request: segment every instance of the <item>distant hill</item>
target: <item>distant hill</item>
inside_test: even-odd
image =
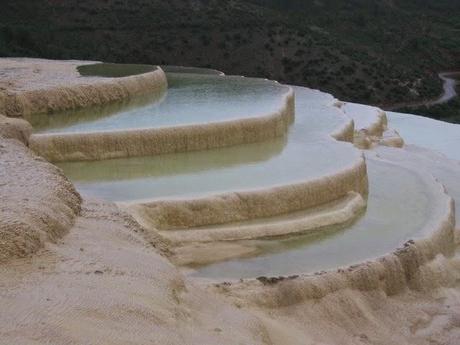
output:
[[[330,92],[342,99],[377,104],[391,104],[410,99],[429,98],[439,93],[442,87],[435,73],[442,70],[460,69],[460,0],[203,0],[6,0],[0,12],[0,56],[30,56],[65,59],[75,58],[122,62],[183,65],[215,68],[230,74],[265,77],[296,84],[305,85]]]

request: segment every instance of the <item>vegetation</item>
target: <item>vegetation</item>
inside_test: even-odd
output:
[[[15,0],[2,5],[0,16],[0,56],[29,56],[51,58],[101,60],[120,63],[166,64],[216,68],[230,74],[264,77],[325,90],[342,99],[382,105],[433,97],[441,92],[441,83],[437,76],[438,71],[460,69],[460,3],[456,0],[405,0],[391,1],[369,0],[175,0],[164,1],[157,0]]]

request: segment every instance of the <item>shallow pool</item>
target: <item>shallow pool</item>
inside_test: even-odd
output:
[[[223,279],[233,279],[263,276],[274,276],[307,273],[333,269],[357,263],[389,253],[422,230],[429,220],[441,211],[435,201],[439,198],[439,189],[431,180],[426,181],[412,171],[398,166],[374,159],[368,159],[368,170],[370,186],[367,211],[356,223],[344,229],[336,229],[311,235],[291,236],[285,239],[251,241],[259,250],[258,256],[254,257],[230,260],[198,268],[192,275],[199,277]]]
[[[63,133],[108,131],[183,125],[198,124],[223,121],[247,117],[253,117],[265,115],[280,109],[289,88],[273,81],[233,76],[208,75],[188,73],[167,73],[168,89],[165,95],[159,100],[146,97],[136,100],[123,103],[119,106],[112,106],[89,109],[84,113],[89,115],[82,118],[80,111],[68,112],[35,116],[30,119],[37,133]]]
[[[101,198],[112,201],[129,201],[145,199],[162,199],[174,197],[193,197],[232,191],[264,188],[303,181],[328,174],[332,174],[355,163],[361,156],[360,152],[354,149],[351,144],[337,142],[328,135],[348,120],[336,108],[330,106],[334,99],[329,95],[303,88],[296,88],[296,118],[286,137],[259,143],[212,150],[156,156],[84,162],[71,162],[58,164],[69,178],[76,184],[77,188],[83,195]]]

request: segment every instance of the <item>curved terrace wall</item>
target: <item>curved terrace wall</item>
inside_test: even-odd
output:
[[[356,147],[363,149],[368,149],[377,144],[395,147],[404,147],[404,141],[396,130],[388,129],[388,122],[386,114],[383,110],[372,106],[367,106],[359,104],[345,103],[338,101],[334,104],[339,108],[349,117],[354,121],[355,125],[353,142]]]
[[[344,123],[341,127],[336,129],[333,133],[330,134],[332,138],[336,139],[335,140],[353,143],[354,133],[354,123],[352,119],[350,119],[350,120]]]
[[[192,125],[169,127],[105,132],[83,133],[49,134],[37,134],[31,136],[30,143],[31,148],[40,155],[53,162],[68,161],[96,160],[127,157],[142,156],[203,150],[264,141],[284,135],[295,117],[294,93],[291,89],[284,97],[282,107],[273,113],[263,116],[211,123],[200,125]]]
[[[367,194],[368,184],[366,164],[363,157],[355,163],[348,167],[333,174],[304,182],[258,190],[233,192],[201,198],[180,200],[176,199],[125,204],[131,213],[142,223],[147,226],[159,229],[195,227],[212,224],[220,224],[279,215],[306,209],[333,201],[342,198],[352,191],[365,195]]]
[[[339,102],[338,105],[344,112],[349,117],[354,120],[355,124],[355,131],[365,131],[368,135],[380,137],[387,128],[387,120],[386,113],[382,110],[376,107],[350,103],[345,103]]]
[[[227,241],[237,241],[302,234],[307,233],[311,234],[317,232],[334,228],[342,228],[356,220],[363,212],[366,206],[366,202],[360,194],[355,192],[349,192],[347,196],[338,200],[301,211],[279,216],[273,216],[265,218],[259,218],[257,222],[243,222],[229,223],[222,227],[217,226],[191,228],[186,231],[182,229],[174,230],[161,231],[161,235],[169,240],[173,243],[179,243],[183,244],[188,243],[206,242]]]
[[[339,269],[337,271],[319,272],[312,275],[299,275],[287,277],[260,277],[256,279],[251,279],[238,283],[226,284],[225,290],[232,296],[236,298],[241,298],[263,308],[278,308],[298,304],[308,300],[313,300],[322,298],[329,294],[342,290],[349,289],[364,291],[381,290],[387,295],[395,295],[407,289],[421,290],[442,285],[448,283],[449,277],[442,272],[425,269],[438,256],[450,258],[455,250],[455,223],[454,202],[445,192],[443,187],[439,184],[440,191],[444,193],[443,202],[443,213],[427,228],[422,231],[418,239],[407,241],[404,245],[393,252],[376,259]]]
[[[167,87],[167,82],[165,74],[160,67],[150,72],[142,74],[118,78],[110,78],[87,81],[83,78],[77,82],[68,86],[64,83],[61,85],[48,88],[17,91],[0,93],[0,112],[10,117],[29,116],[38,113],[48,113],[60,111],[71,110],[93,106],[102,105],[151,93],[161,93],[165,91]]]

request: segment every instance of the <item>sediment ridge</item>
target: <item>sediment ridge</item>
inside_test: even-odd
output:
[[[75,68],[81,64],[88,64],[88,62],[55,62],[48,60],[21,60],[7,59],[1,62],[11,69],[24,69],[32,65],[33,69],[25,77],[39,79],[35,74],[55,73],[58,82],[42,86],[38,84],[28,88],[14,87],[0,93],[0,112],[11,117],[29,116],[34,114],[55,112],[67,110],[73,110],[86,107],[102,105],[151,93],[160,93],[165,92],[167,85],[166,76],[160,67],[149,73],[118,78],[80,77]],[[61,71],[53,71],[54,65],[60,65]]]
[[[81,198],[73,186],[58,168],[45,161],[33,153],[22,143],[16,139],[8,139],[0,135],[0,205],[1,210],[0,225],[0,263],[15,258],[28,256],[44,246],[45,241],[55,241],[66,233],[71,227],[80,210]],[[0,128],[4,127],[0,122]]]
[[[175,230],[169,229],[160,232],[161,235],[173,243],[198,242],[233,241],[248,240],[252,239],[285,236],[293,234],[312,233],[333,227],[339,227],[350,223],[358,217],[365,209],[366,203],[361,194],[354,192],[350,192],[345,197],[333,202],[303,211],[299,211],[284,215],[257,219],[257,222],[239,222],[226,224],[223,226],[212,226],[191,228]]]
[[[239,190],[189,198],[178,198],[150,200],[138,200],[127,203],[118,203],[121,207],[126,208],[136,219],[148,229],[158,230],[166,238],[176,243],[191,242],[205,242],[223,240],[232,240],[276,236],[292,232],[316,231],[329,226],[348,223],[355,219],[365,207],[368,187],[367,172],[365,160],[362,156],[358,159],[352,158],[348,166],[340,168],[322,177],[296,181],[288,184],[271,186],[255,190]],[[260,223],[260,227],[254,226],[235,231],[232,227],[232,223],[245,222],[279,216],[288,216],[293,213],[300,212],[337,202],[347,197],[351,193],[359,194],[360,202],[351,203],[340,212],[340,221],[335,222],[328,218],[316,223],[316,226],[306,226],[300,220],[295,227],[284,223],[274,224],[269,228]],[[354,122],[340,110],[336,112],[342,121],[327,135],[326,140],[352,142],[354,133]],[[335,111],[331,96],[331,104],[326,100],[326,106]],[[214,229],[204,230],[207,226],[218,226]]]
[[[228,223],[285,214],[306,209],[337,200],[344,197],[351,191],[366,195],[368,186],[366,165],[363,157],[356,162],[344,169],[330,175],[321,177],[304,182],[296,183],[257,190],[250,190],[234,192],[193,199],[178,199],[138,202],[119,204],[128,209],[138,221],[149,228],[164,230],[171,228],[175,229],[195,227],[206,225]]]
[[[353,143],[354,133],[354,122],[352,119],[348,119],[342,126],[338,128],[329,135],[336,140],[340,141]]]

